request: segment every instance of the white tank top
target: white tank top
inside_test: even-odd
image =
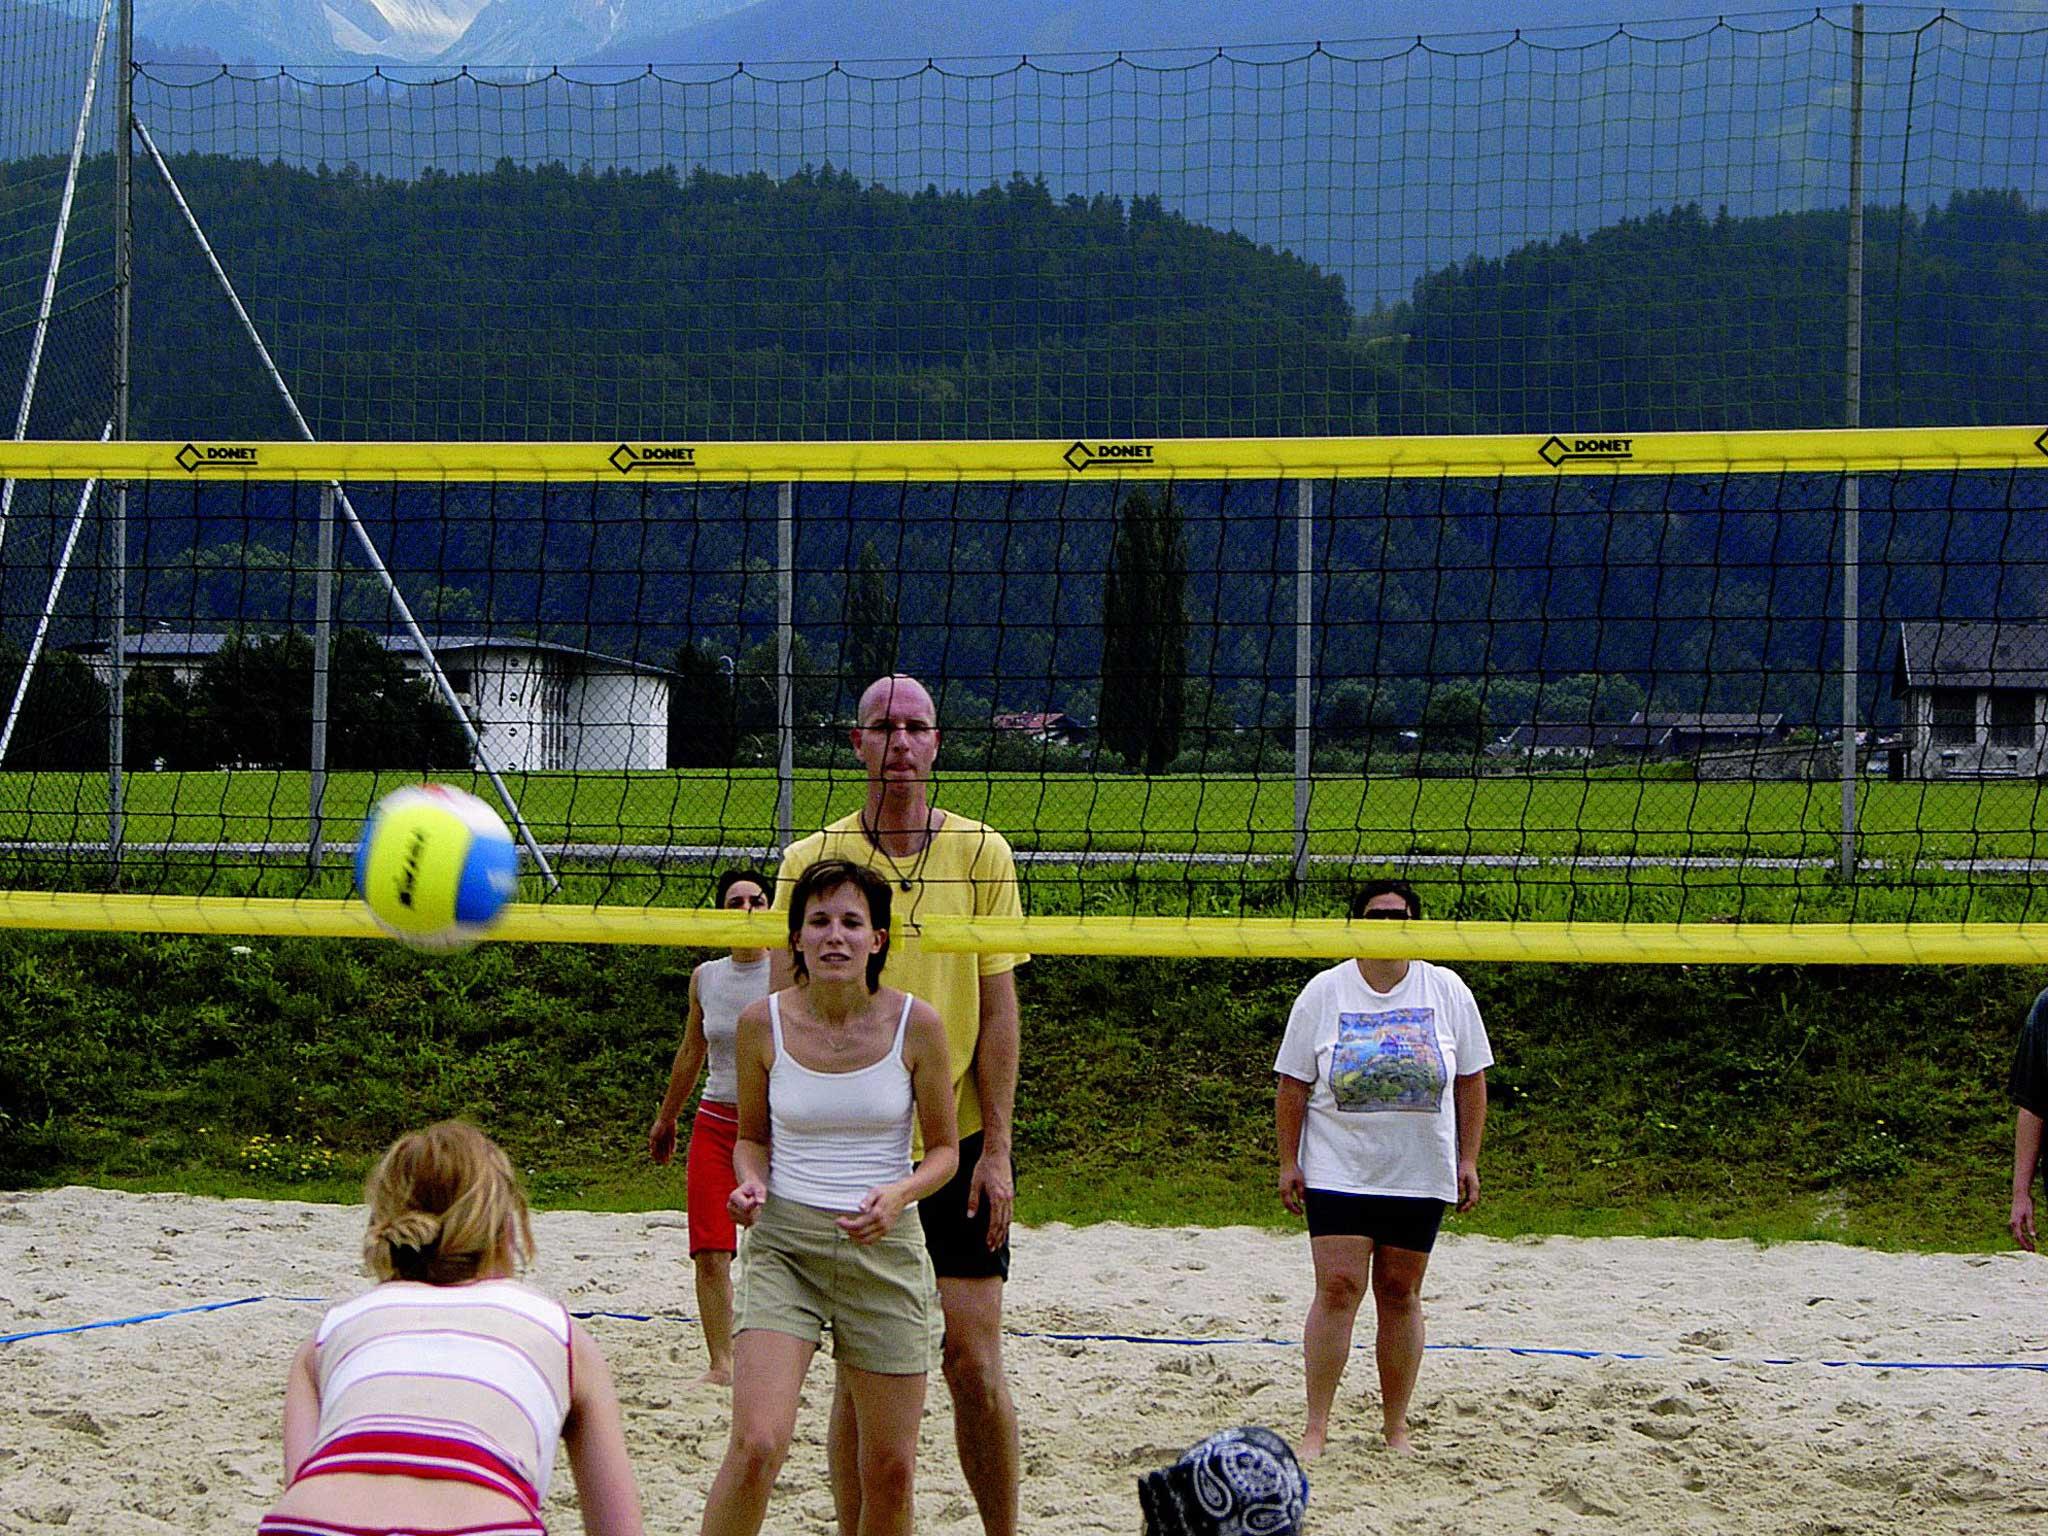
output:
[[[813,1071],[795,1060],[785,1045],[778,995],[769,998],[775,1055],[768,1079],[771,1128],[769,1191],[776,1197],[835,1212],[855,1212],[872,1188],[906,1178],[911,1170],[911,1136],[914,1096],[911,1075],[902,1058],[912,997],[907,993],[889,1051],[866,1067],[838,1073]]]
[[[757,961],[743,965],[727,957],[704,963],[697,970],[697,990],[707,1048],[708,1075],[702,1098],[731,1105],[737,1098],[736,1037],[738,1016],[745,1007],[769,995],[769,959],[765,954]]]

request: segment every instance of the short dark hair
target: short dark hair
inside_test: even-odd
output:
[[[1423,914],[1423,904],[1419,893],[1405,880],[1390,878],[1377,878],[1366,882],[1355,891],[1350,901],[1350,918],[1355,919],[1363,918],[1372,901],[1381,896],[1391,894],[1400,896],[1407,907],[1410,919],[1420,919]]]
[[[772,903],[774,890],[772,877],[756,870],[736,867],[725,870],[717,878],[714,890],[713,905],[722,908],[726,897],[734,885],[743,882],[756,884]]]
[[[851,884],[863,894],[872,926],[884,933],[882,945],[867,961],[866,980],[870,993],[876,992],[888,955],[892,900],[888,881],[868,867],[842,859],[821,860],[803,871],[792,891],[789,908],[788,935],[794,973],[799,980],[808,980],[806,964],[797,941],[803,926],[809,901]]]

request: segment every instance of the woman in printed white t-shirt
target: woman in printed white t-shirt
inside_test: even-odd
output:
[[[1308,1415],[1299,1453],[1304,1461],[1319,1457],[1326,1445],[1329,1413],[1350,1351],[1355,1316],[1368,1285],[1375,1299],[1378,1327],[1376,1343],[1385,1440],[1396,1452],[1411,1452],[1406,1416],[1425,1347],[1420,1288],[1445,1208],[1472,1209],[1479,1201],[1478,1161],[1486,1113],[1485,1070],[1494,1058],[1473,994],[1457,973],[1425,961],[1356,959],[1317,974],[1297,996],[1275,1064],[1280,1198],[1290,1211],[1308,1217],[1316,1286],[1303,1337]],[[1362,887],[1352,901],[1352,918],[1420,919],[1421,899],[1404,881],[1374,880]]]

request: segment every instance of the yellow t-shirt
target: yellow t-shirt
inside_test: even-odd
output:
[[[775,909],[784,912],[797,880],[812,864],[828,858],[868,866],[890,882],[892,902],[889,954],[881,980],[931,1003],[945,1024],[955,1086],[959,1133],[963,1138],[982,1128],[981,1109],[973,1066],[980,1026],[980,978],[1007,973],[1030,958],[1027,953],[927,953],[920,948],[917,923],[922,915],[1022,916],[1013,854],[1004,836],[985,824],[949,811],[922,854],[892,861],[878,850],[863,831],[858,811],[795,843],[786,852],[777,877]],[[906,894],[900,884],[907,878],[914,888]]]

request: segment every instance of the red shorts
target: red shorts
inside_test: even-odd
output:
[[[736,1105],[706,1100],[699,1104],[692,1126],[687,1155],[687,1214],[690,1252],[693,1257],[702,1251],[737,1252],[737,1230],[726,1203],[738,1184],[732,1163],[737,1131]]]

